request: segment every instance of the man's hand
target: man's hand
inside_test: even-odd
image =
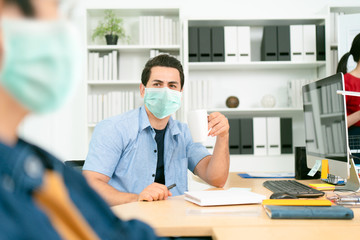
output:
[[[167,196],[172,196],[172,194],[167,188],[165,185],[157,183],[152,183],[143,190],[139,195],[138,201],[150,201],[165,200],[169,197]]]
[[[229,133],[229,126],[228,119],[222,114],[218,112],[212,112],[208,117],[208,130],[211,129],[211,130],[208,135],[213,137],[217,136],[224,137],[222,136],[227,136]]]

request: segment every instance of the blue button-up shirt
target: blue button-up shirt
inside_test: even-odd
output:
[[[147,186],[154,182],[157,163],[157,145],[155,139],[155,130],[151,127],[144,105],[142,107],[114,117],[105,120],[99,123],[94,130],[90,144],[89,151],[83,169],[97,172],[105,175],[111,178],[109,184],[120,191],[138,194]],[[176,187],[171,190],[174,196],[183,194],[187,189],[187,169],[193,172],[198,162],[209,154],[208,150],[201,144],[193,142],[188,126],[170,118],[168,124],[165,134],[164,145],[164,162],[165,184],[170,185],[176,182]]]
[[[62,239],[61,236],[57,230],[62,229],[65,225],[60,221],[51,221],[55,217],[50,213],[53,211],[43,211],[42,209],[34,198],[34,194],[40,187],[44,187],[45,171],[54,171],[60,176],[68,194],[68,201],[64,201],[64,198],[59,197],[59,192],[54,191],[49,193],[52,197],[45,197],[45,202],[53,203],[47,207],[54,209],[66,208],[70,212],[76,209],[77,211],[89,225],[88,225],[97,235],[99,239],[161,239],[156,237],[152,229],[147,225],[137,220],[123,221],[117,218],[108,206],[106,202],[88,185],[84,177],[76,171],[67,167],[53,156],[40,148],[30,144],[20,139],[15,146],[8,146],[0,142],[0,239],[49,239],[53,240]],[[38,191],[37,195],[42,195]]]

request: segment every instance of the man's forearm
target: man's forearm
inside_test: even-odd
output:
[[[226,182],[228,176],[229,170],[229,164],[230,160],[229,153],[229,136],[228,134],[225,136],[218,136],[215,144],[213,154],[207,168],[207,177],[209,180],[211,185],[219,187],[223,187]]]
[[[126,203],[138,201],[138,196],[137,194],[121,192],[116,189],[107,183],[101,181],[96,179],[87,179],[90,186],[101,196],[102,196],[105,201],[111,206],[118,205]]]

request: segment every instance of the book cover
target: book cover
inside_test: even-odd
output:
[[[354,216],[353,212],[351,209],[341,206],[278,206],[264,205],[264,208],[268,216],[272,219],[352,219]]]

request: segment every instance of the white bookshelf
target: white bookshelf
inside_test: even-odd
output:
[[[180,24],[180,10],[177,8],[88,8],[86,11],[86,58],[88,61],[86,72],[86,85],[87,90],[86,95],[87,111],[87,140],[90,141],[92,133],[97,123],[105,118],[117,115],[142,105],[142,101],[139,91],[139,86],[141,82],[141,74],[144,66],[150,57],[150,51],[155,50],[177,56],[182,59],[181,37]],[[124,41],[119,39],[117,45],[106,45],[105,39],[91,39],[92,33],[99,21],[103,19],[105,10],[111,9],[117,16],[123,18],[123,26],[127,35],[130,37],[129,41]],[[97,53],[99,58],[106,56],[116,50],[117,60],[116,58],[117,75],[106,79],[101,77],[90,79],[90,60],[89,53]],[[154,22],[161,19],[173,23],[167,27],[162,29],[171,29],[171,38],[162,37],[167,32],[160,33],[161,22],[156,25]],[[153,27],[158,25],[156,33],[149,31],[145,33],[142,27],[143,20],[145,16],[154,23]],[[143,43],[147,36],[153,39],[161,39],[155,44]],[[96,113],[91,112],[96,110]]]
[[[158,49],[164,51],[180,51],[180,45],[114,45],[89,45],[88,47],[88,51],[101,51],[118,50],[121,52],[147,52],[153,49]]]
[[[302,106],[292,106],[288,104],[289,95],[287,89],[288,82],[292,80],[315,80],[326,76],[329,71],[330,67],[328,56],[325,61],[300,62],[284,61],[260,61],[260,54],[263,26],[290,25],[302,25],[307,24],[324,25],[327,31],[328,15],[315,15],[317,16],[289,17],[258,19],[253,18],[245,19],[241,18],[237,19],[209,19],[188,19],[184,23],[184,62],[187,73],[187,88],[191,88],[196,81],[205,82],[209,82],[205,84],[209,89],[207,94],[209,100],[205,108],[210,112],[219,111],[229,118],[258,117],[287,117],[292,118],[293,124],[293,146],[301,146],[305,145],[305,138]],[[188,33],[187,29],[190,27],[218,27],[221,26],[250,26],[251,48],[251,62],[189,62],[188,55]],[[270,94],[276,98],[276,104],[274,108],[262,108],[261,103],[262,97]],[[227,108],[225,103],[228,96],[237,96],[241,102],[237,108]],[[194,93],[187,91],[188,111],[193,107],[191,104],[194,99]],[[329,42],[328,35],[326,35],[326,46],[329,46]],[[300,88],[297,94],[301,94],[301,88]]]
[[[219,62],[193,62],[189,63],[189,70],[225,70],[248,69],[258,70],[264,69],[309,69],[322,67],[326,66],[326,61],[304,62],[297,62],[273,61],[269,62],[261,61],[253,61],[247,63],[241,62],[237,63]]]

